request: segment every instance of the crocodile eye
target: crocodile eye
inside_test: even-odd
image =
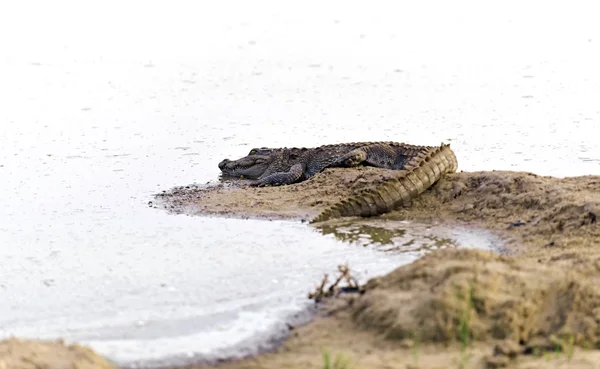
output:
[[[249,154],[249,155],[253,155],[257,153],[258,152],[257,149],[252,149]]]

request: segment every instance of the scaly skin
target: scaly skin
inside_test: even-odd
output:
[[[337,218],[355,216],[367,217],[387,213],[400,206],[405,205],[425,191],[447,173],[455,172],[457,168],[457,160],[449,144],[443,144],[439,147],[429,147],[415,155],[398,173],[397,177],[380,184],[372,188],[364,190],[348,199],[342,201],[325,210],[309,223],[315,223]]]
[[[286,185],[303,181],[330,167],[352,167],[360,165],[368,165],[382,168],[398,170],[404,169],[408,162],[417,155],[431,149],[433,147],[408,145],[403,143],[387,142],[364,142],[360,143],[350,143],[320,146],[316,148],[262,148],[252,149],[248,155],[235,161],[226,159],[218,164],[224,175],[237,176],[258,180],[252,186],[265,186]]]

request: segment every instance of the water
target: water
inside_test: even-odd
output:
[[[391,269],[420,255],[416,248],[410,253],[388,251],[409,242],[396,232],[401,226],[421,240],[432,232],[463,246],[495,246],[486,234],[470,235],[463,230],[424,230],[400,224],[373,233],[369,227],[351,226],[329,233],[298,223],[175,216],[147,206],[154,193],[176,186],[217,180],[219,160],[242,156],[255,146],[312,146],[343,141],[394,140],[427,145],[451,141],[461,170],[516,169],[557,176],[600,173],[600,148],[597,143],[600,40],[593,12],[582,3],[560,7],[541,2],[503,3],[494,8],[466,2],[414,4],[406,2],[397,10],[348,2],[315,3],[239,2],[213,4],[203,9],[193,2],[104,2],[95,5],[63,1],[2,4],[0,11],[0,190],[4,197],[0,217],[0,336],[62,337],[87,343],[119,363],[155,365],[252,352],[285,334],[287,322],[306,319],[306,293],[325,272],[333,272],[338,263],[348,262],[363,280]]]

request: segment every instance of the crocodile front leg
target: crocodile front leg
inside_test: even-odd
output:
[[[266,176],[251,184],[250,186],[255,187],[272,186],[287,185],[292,184],[296,182],[301,178],[303,173],[303,169],[302,164],[294,164],[288,172],[277,172]]]

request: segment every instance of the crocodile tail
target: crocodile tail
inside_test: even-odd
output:
[[[396,177],[368,189],[363,190],[351,197],[335,204],[322,212],[309,223],[314,223],[342,217],[357,216],[365,217],[378,215],[389,212],[398,207],[407,204],[425,191],[447,173],[456,172],[458,165],[456,157],[448,144],[443,144],[438,147],[430,147],[416,155],[405,165],[404,170],[399,171]]]

